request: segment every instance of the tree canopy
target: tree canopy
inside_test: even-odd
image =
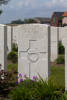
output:
[[[6,4],[9,3],[7,2],[11,0],[1,0],[0,1],[0,7],[2,4]],[[0,15],[2,12],[2,10],[0,10]]]
[[[0,0],[0,5],[5,4],[7,4],[9,0]]]
[[[30,18],[31,19],[24,19],[24,23],[28,24],[27,23],[29,24],[30,23],[36,23],[35,20]]]
[[[24,22],[20,19],[16,20],[15,20],[10,23],[12,24],[23,24]]]

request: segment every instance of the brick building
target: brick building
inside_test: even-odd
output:
[[[57,27],[62,26],[62,15],[65,13],[63,12],[54,12],[51,18],[51,26],[56,26]]]

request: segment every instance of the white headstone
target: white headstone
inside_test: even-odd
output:
[[[13,26],[13,43],[18,44],[18,37],[20,29],[18,32],[18,26]]]
[[[59,29],[56,27],[51,27],[51,60],[52,62],[56,60],[58,57],[58,48],[59,36]]]
[[[12,32],[12,27],[11,26],[7,26],[7,43],[8,51],[7,49],[8,53],[11,52],[12,48],[12,35],[13,37]]]
[[[65,48],[65,90],[67,90],[67,27],[63,27],[65,28],[61,28],[62,32],[62,42]]]
[[[27,25],[28,24],[20,26],[17,28],[20,30],[19,34],[18,38],[19,36],[18,51],[18,72],[23,74],[24,76],[25,74],[32,79],[32,77],[37,75],[38,77],[38,73],[43,79],[47,79],[49,75],[50,59],[50,52],[47,51],[50,51],[50,27],[46,25],[36,24],[29,24]]]
[[[0,25],[0,65],[1,69],[2,69],[6,70],[7,68],[7,27],[4,25]]]

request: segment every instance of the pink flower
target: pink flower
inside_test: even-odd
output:
[[[25,73],[24,77],[26,80],[27,77]]]
[[[19,78],[18,80],[18,84],[19,83],[23,82],[23,79]]]
[[[22,75],[23,74],[19,73],[19,77],[22,77]]]
[[[35,81],[39,78],[37,76],[33,76],[33,81]]]

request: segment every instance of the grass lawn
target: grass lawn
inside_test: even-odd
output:
[[[53,80],[64,89],[65,85],[65,67],[63,66],[52,66],[51,69],[51,75],[50,75]],[[8,71],[11,71],[16,70],[17,71],[18,64],[8,64]]]
[[[16,64],[8,64],[8,71],[11,71],[16,70],[17,71],[18,66],[17,62]]]
[[[56,66],[52,66],[51,69],[51,76],[53,80],[54,78],[54,80],[58,85],[64,89],[65,87],[65,67],[63,65],[62,67]]]

